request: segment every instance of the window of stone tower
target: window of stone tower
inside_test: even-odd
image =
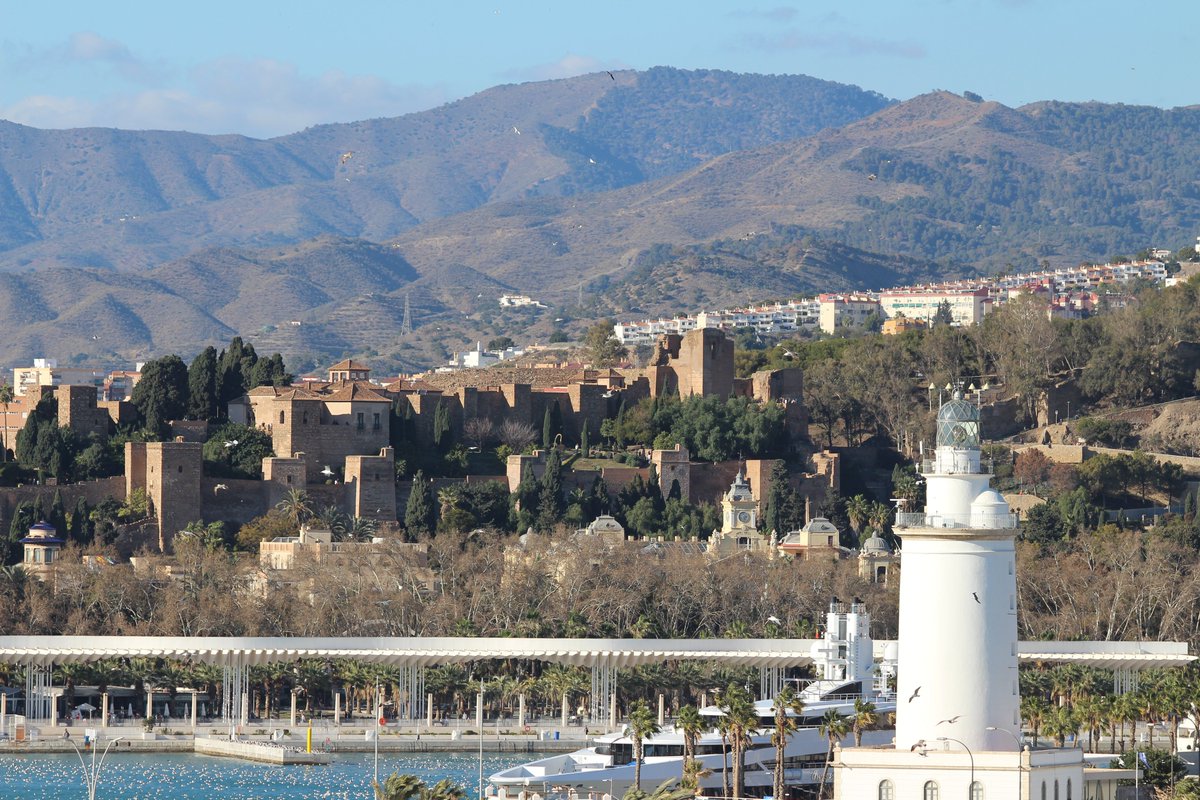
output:
[[[939,800],[939,789],[937,783],[933,780],[925,782],[923,796],[924,800]]]
[[[1060,800],[1059,787],[1059,783],[1056,778],[1054,782],[1054,787],[1053,796],[1054,800]]]
[[[1071,780],[1072,779],[1068,778],[1066,784],[1066,800],[1072,800],[1072,787]]]
[[[307,411],[305,411],[302,416],[302,423],[303,425],[307,425],[308,421],[308,415]]]
[[[281,410],[279,414],[279,423],[284,425],[285,421],[285,412]]]
[[[889,779],[885,779],[880,782],[878,789],[878,800],[894,800],[894,785]]]
[[[381,417],[380,413],[374,413],[373,418],[373,430],[377,431],[381,429]]]
[[[183,465],[179,465],[178,467],[178,471],[179,473],[183,473],[184,470]]]

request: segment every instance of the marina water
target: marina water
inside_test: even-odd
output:
[[[343,800],[373,798],[370,786],[373,775],[373,756],[369,753],[340,753],[331,765],[308,767],[273,767],[232,760],[180,754],[109,754],[96,795],[104,800],[262,800],[273,798]],[[0,759],[0,797],[4,800],[68,800],[87,797],[78,757],[74,754],[30,755],[5,754]],[[379,754],[379,773],[381,782],[392,772],[413,774],[430,784],[446,777],[465,789],[469,798],[477,797],[479,766],[478,757],[468,753],[425,753]],[[530,760],[532,754],[495,754],[483,753],[483,776]]]

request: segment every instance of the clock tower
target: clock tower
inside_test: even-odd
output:
[[[720,531],[715,531],[709,539],[707,551],[711,557],[724,557],[740,552],[756,552],[769,550],[773,542],[757,530],[758,516],[758,504],[743,473],[740,469],[729,489],[722,498],[722,526]]]
[[[734,533],[740,531],[757,531],[758,503],[745,479],[743,472],[739,469],[734,481],[722,499],[722,533]]]

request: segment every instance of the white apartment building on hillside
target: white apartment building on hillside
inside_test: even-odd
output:
[[[992,309],[993,299],[988,289],[980,288],[971,290],[949,291],[902,289],[887,290],[880,294],[879,304],[885,316],[890,319],[902,316],[931,323],[944,302],[949,305],[953,326],[968,326],[980,323],[985,315]]]

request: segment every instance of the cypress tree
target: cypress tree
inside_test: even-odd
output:
[[[769,532],[773,531],[779,535],[783,534],[788,521],[785,516],[788,510],[790,488],[787,483],[787,470],[781,462],[773,468],[770,476],[771,482],[763,517],[764,529]]]
[[[81,496],[77,500],[71,516],[68,530],[71,540],[85,545],[91,539],[90,532],[90,510],[85,499]]]
[[[553,442],[553,431],[551,414],[549,406],[544,411],[542,431],[542,448],[548,450]]]
[[[46,518],[46,514],[43,503],[42,497],[40,494],[36,496],[32,506],[32,519],[29,524],[40,521],[44,521]]]
[[[194,420],[216,421],[218,417],[217,353],[214,347],[209,346],[194,358],[188,369],[188,387],[189,395],[187,417]]]
[[[452,433],[449,409],[444,402],[440,402],[435,409],[433,425],[433,438],[435,447],[444,451],[449,449],[452,443]]]
[[[561,408],[557,400],[555,400],[550,411],[551,435],[551,444],[553,444],[563,432],[563,420]]]
[[[538,514],[538,528],[547,529],[554,527],[561,519],[563,513],[561,469],[561,456],[558,448],[551,448],[547,454],[545,471],[541,480]]]
[[[582,426],[580,449],[583,457],[589,457],[590,454],[588,425],[585,419]]]
[[[60,537],[65,538],[68,532],[67,525],[67,519],[64,501],[60,490],[56,488],[47,517],[47,522],[55,528],[56,534]]]
[[[415,540],[418,535],[431,533],[434,529],[436,522],[436,510],[431,489],[422,470],[418,470],[414,476],[412,486],[406,506],[404,522],[408,541]]]

